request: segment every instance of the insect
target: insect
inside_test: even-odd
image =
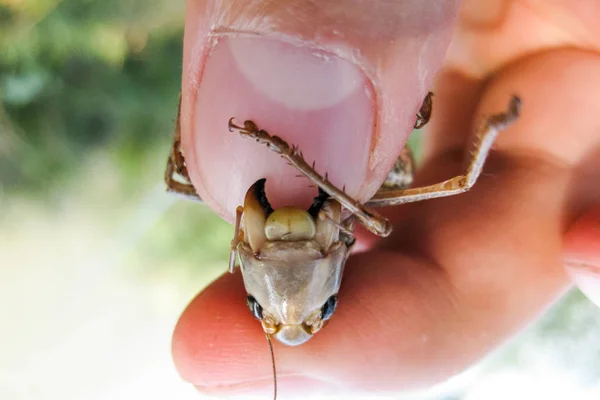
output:
[[[252,314],[261,324],[270,346],[275,371],[271,337],[286,345],[295,346],[306,342],[327,323],[335,311],[345,263],[355,242],[353,232],[356,222],[360,223],[373,233],[380,236],[388,236],[392,230],[390,222],[372,208],[382,206],[397,205],[458,194],[469,190],[477,181],[489,152],[499,132],[515,121],[519,117],[521,101],[513,95],[505,112],[488,117],[477,131],[470,162],[464,174],[430,186],[410,188],[414,169],[412,155],[408,146],[403,150],[379,191],[366,204],[361,204],[332,184],[305,161],[299,149],[280,138],[260,129],[254,121],[245,121],[242,126],[236,125],[232,117],[228,124],[228,129],[265,145],[280,156],[318,187],[318,194],[307,210],[292,207],[272,208],[265,192],[265,179],[258,180],[247,191],[243,206],[238,206],[228,271],[234,272],[238,257],[247,295],[247,304]],[[178,117],[173,147],[167,165],[165,179],[169,191],[199,200],[187,173],[181,148]],[[429,121],[432,108],[432,94],[428,93],[417,116],[415,128],[419,129]]]

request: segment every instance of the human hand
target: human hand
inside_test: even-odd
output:
[[[595,22],[600,16],[600,6],[586,0],[556,1],[488,1],[464,0],[450,50],[438,79],[424,161],[415,185],[437,182],[462,172],[465,149],[476,118],[504,110],[511,94],[518,94],[523,100],[522,118],[499,137],[482,176],[470,193],[386,210],[396,229],[392,237],[382,241],[361,235],[363,246],[371,250],[349,258],[340,295],[340,307],[326,328],[307,343],[297,348],[275,347],[281,392],[309,395],[311,389],[319,392],[396,391],[429,385],[445,379],[471,365],[537,317],[570,286],[564,266],[592,299],[600,293],[597,270],[600,266],[600,189],[592,182],[600,182],[600,106],[595,95],[600,87],[600,28]],[[249,119],[299,145],[308,159],[316,159],[318,171],[327,171],[331,180],[362,201],[368,199],[382,182],[409,134],[416,113],[438,70],[449,38],[457,1],[368,3],[359,1],[293,2],[190,0],[187,9],[182,114],[183,147],[193,183],[212,208],[231,221],[248,187],[258,178],[268,177],[267,193],[273,205],[306,205],[314,195],[296,172],[268,150],[226,131],[228,118]],[[220,394],[271,391],[271,365],[261,328],[246,309],[241,276],[227,274],[201,293],[183,314],[174,334],[173,353],[180,375],[204,392]],[[220,32],[248,32],[288,38],[357,60],[367,74],[334,57],[330,63],[314,61],[314,49],[223,37],[207,59],[208,33],[214,26]],[[342,71],[347,79],[332,79]]]

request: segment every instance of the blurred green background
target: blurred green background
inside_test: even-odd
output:
[[[200,289],[225,271],[233,229],[204,206],[175,199],[165,193],[162,177],[170,144],[180,86],[182,49],[184,1],[154,0],[91,1],[87,0],[0,0],[0,399],[198,398],[196,391],[180,382],[170,359],[170,334],[182,309]]]
[[[37,211],[66,216],[97,209],[104,214],[89,215],[109,230],[153,208],[155,202],[165,207],[163,195],[156,195],[156,190],[163,190],[161,178],[169,149],[180,86],[184,1],[142,0],[110,1],[0,0],[0,117],[2,133],[0,141],[0,177],[3,216],[7,218],[10,207],[35,207]],[[181,271],[199,271],[196,263],[209,257],[214,262],[225,260],[231,230],[203,206],[183,203],[161,215],[157,223],[166,225],[142,233],[138,245],[144,247],[148,259],[136,260],[145,270],[182,264]],[[195,218],[181,218],[191,214]]]
[[[175,199],[165,194],[162,176],[170,144],[180,83],[184,8],[184,0],[0,0],[0,399],[65,399],[198,398],[196,391],[179,381],[170,360],[170,335],[179,313],[196,292],[226,270],[229,244],[233,229],[204,206]],[[598,313],[578,292],[573,292],[540,322],[471,371],[425,398],[479,399],[512,387],[518,394],[494,398],[521,398],[518,393],[534,393],[534,398],[551,398],[562,389],[568,398],[600,398],[600,323]]]

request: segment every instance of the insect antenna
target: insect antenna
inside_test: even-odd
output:
[[[274,389],[274,391],[273,400],[277,400],[277,381],[276,368],[274,352],[272,342],[269,334],[265,334],[269,346],[271,357],[273,373]]]

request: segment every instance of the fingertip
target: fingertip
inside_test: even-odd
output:
[[[240,273],[223,275],[194,298],[182,314],[174,330],[172,342],[172,354],[175,365],[181,377],[186,381],[200,387],[215,387],[229,384],[233,382],[247,380],[249,365],[256,365],[253,373],[260,377],[269,377],[271,372],[266,361],[264,338],[260,325],[255,322],[245,307],[245,292]],[[264,358],[265,363],[255,362]]]
[[[224,396],[235,398],[268,397],[273,390],[273,368],[267,342],[260,323],[252,317],[245,304],[245,292],[242,279],[239,273],[224,275],[199,294],[188,306],[182,314],[175,328],[172,341],[172,355],[176,368],[183,380],[193,385],[200,392],[207,395]],[[287,348],[274,340],[273,344],[275,355],[277,374],[277,386],[281,392],[292,393],[301,393],[305,395],[339,392],[339,386],[322,376],[307,374],[304,355],[314,359],[317,353],[303,351],[307,346],[300,348]]]

